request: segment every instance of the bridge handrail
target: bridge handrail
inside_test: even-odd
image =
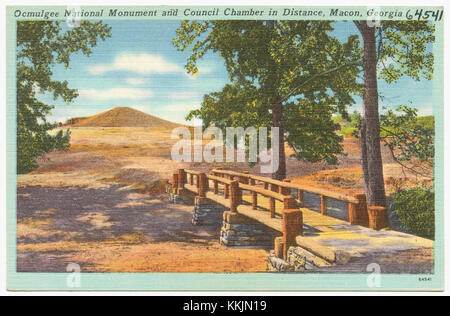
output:
[[[216,176],[208,174],[206,175],[209,180],[217,181],[224,184],[229,184],[227,185],[231,184],[232,180],[221,177]]]
[[[355,204],[359,204],[360,200],[353,196],[336,192],[330,190],[303,185],[298,183],[286,182],[268,178],[229,170],[219,169],[214,169],[212,172],[216,174],[230,175],[232,176],[243,177],[255,180],[261,182],[270,184],[289,189],[294,189],[308,192],[347,202]]]
[[[257,187],[250,185],[240,183],[239,186],[242,190],[253,192],[260,194],[263,196],[273,198],[279,201],[283,202],[286,196],[287,195],[285,195],[268,190]]]
[[[188,174],[199,175],[203,172],[199,171],[187,169],[184,169],[184,171]]]

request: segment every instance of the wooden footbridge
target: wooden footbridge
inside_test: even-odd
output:
[[[172,176],[172,188],[180,194],[185,190],[189,191],[200,197],[204,197],[228,208],[231,212],[235,212],[250,218],[271,228],[282,233],[283,237],[283,251],[285,255],[290,245],[294,244],[297,237],[303,235],[304,220],[303,211],[299,209],[303,204],[303,199],[305,192],[320,195],[320,213],[311,215],[327,216],[327,199],[332,199],[347,203],[347,217],[350,224],[369,226],[368,213],[364,195],[347,195],[332,191],[308,186],[297,183],[292,183],[288,180],[280,181],[269,178],[229,170],[215,169],[209,174],[195,170],[181,169]]]
[[[299,246],[293,250],[317,256],[319,263],[345,265],[347,272],[365,272],[366,266],[365,260],[382,262],[384,258],[397,258],[394,264],[396,268],[385,266],[389,270],[400,272],[411,266],[409,259],[413,251],[425,251],[430,254],[425,260],[424,269],[420,266],[421,271],[428,271],[432,268],[433,256],[432,258],[433,241],[415,236],[387,229],[388,223],[386,208],[367,205],[363,194],[350,195],[291,182],[287,180],[283,181],[229,170],[215,169],[208,173],[180,168],[172,177],[171,193],[181,196],[189,191],[196,196],[196,200],[212,201],[230,210],[224,220],[232,215],[242,216],[280,233],[282,237],[275,240],[274,249],[278,257],[289,258],[288,249],[292,246]],[[320,202],[317,211],[303,206],[307,195],[318,196]],[[336,218],[336,211],[332,212],[331,204],[335,204],[337,200],[340,204],[340,218]],[[410,253],[404,257],[405,251]]]

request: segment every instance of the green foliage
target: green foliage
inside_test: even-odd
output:
[[[97,45],[98,38],[103,40],[110,35],[111,28],[101,22],[82,21],[80,26],[66,31],[61,26],[61,22],[55,21],[18,21],[17,26],[17,168],[17,173],[25,173],[36,167],[35,159],[46,152],[65,149],[69,146],[70,131],[60,132],[52,136],[47,132],[57,126],[47,122],[46,116],[50,114],[53,107],[38,100],[37,93],[50,92],[55,100],[59,98],[69,103],[78,96],[77,91],[69,88],[67,81],[52,81],[52,68],[57,64],[61,64],[67,69],[70,64],[70,55],[79,51],[88,56],[92,53],[92,48]]]
[[[409,189],[396,192],[392,195],[393,213],[399,217],[401,224],[411,233],[426,238],[435,240],[435,194],[430,188],[422,187],[415,187]]]
[[[401,76],[406,75],[418,81],[422,76],[431,81],[434,69],[434,57],[432,53],[427,51],[427,46],[435,41],[434,31],[435,27],[430,21],[383,21],[377,30],[378,50],[378,61],[383,65],[379,77],[390,83],[398,80]]]
[[[327,21],[183,21],[173,42],[180,51],[190,50],[191,54],[187,61],[186,70],[191,73],[197,73],[197,61],[210,51],[219,53],[224,60],[231,82],[220,91],[205,96],[201,109],[191,112],[187,118],[197,117],[203,119],[204,127],[214,125],[222,128],[226,126],[257,127],[272,127],[272,106],[274,99],[283,101],[284,121],[287,142],[296,151],[295,158],[313,161],[323,160],[332,163],[337,161],[336,155],[343,150],[339,144],[342,138],[335,133],[339,126],[332,121],[332,113],[341,113],[346,116],[346,107],[354,102],[351,94],[359,94],[363,88],[357,81],[361,59],[360,45],[358,36],[350,36],[346,42],[342,43],[330,34],[333,29],[332,22]]]
[[[380,116],[381,131],[381,136],[384,140],[384,145],[389,148],[395,160],[403,166],[414,172],[423,176],[427,176],[427,169],[430,174],[433,165],[435,152],[434,141],[434,121],[429,118],[418,120],[417,115],[417,109],[413,109],[406,106],[401,106],[396,110],[403,114],[398,114],[391,110]],[[421,164],[413,166],[406,166],[403,162],[413,163],[417,161]]]

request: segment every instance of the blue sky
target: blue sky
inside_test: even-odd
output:
[[[120,106],[128,106],[165,119],[180,123],[187,123],[184,119],[189,110],[199,108],[204,94],[220,90],[229,81],[224,63],[218,54],[209,53],[199,63],[199,75],[194,78],[186,74],[184,67],[189,53],[182,53],[176,50],[171,41],[175,36],[175,30],[179,25],[179,21],[106,21],[112,28],[112,37],[98,43],[90,57],[79,54],[72,55],[70,68],[66,69],[59,65],[55,67],[53,76],[54,80],[67,80],[71,88],[78,89],[80,95],[72,104],[67,104],[60,100],[55,100],[48,94],[39,96],[43,101],[56,106],[49,121],[62,121],[71,117],[90,116]],[[380,101],[380,107],[393,108],[401,104],[411,104],[420,109],[419,113],[423,115],[431,114],[432,82],[425,80],[418,82],[406,77],[393,84],[389,85],[379,80],[380,93],[384,96]],[[358,34],[352,22],[337,22],[335,33],[342,40],[350,34]],[[355,97],[357,104],[352,107],[360,111],[362,101],[359,97]]]

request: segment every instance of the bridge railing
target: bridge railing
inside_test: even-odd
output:
[[[243,204],[243,191],[247,191],[251,193],[252,197],[252,210],[258,210],[258,196],[263,196],[269,199],[269,204],[270,218],[273,219],[269,226],[282,232],[283,236],[283,254],[285,257],[289,246],[294,244],[296,236],[303,234],[303,216],[294,197],[270,190],[259,187],[255,185],[255,180],[248,175],[243,173],[239,180],[221,177],[213,174],[207,174],[198,171],[186,169],[181,169],[172,175],[172,184],[173,192],[179,194],[185,189],[196,193],[201,197],[205,197],[209,194],[213,194],[210,197],[218,201],[219,189],[219,185],[223,186],[223,195],[222,204],[228,204],[230,211],[237,212],[238,207]],[[275,201],[279,201],[283,203],[283,207],[281,219],[275,219]],[[245,216],[256,217],[261,221],[261,217],[257,216],[258,212]],[[210,189],[210,182],[212,182],[212,192],[207,193]],[[262,220],[267,224],[267,220]]]
[[[330,190],[309,186],[298,183],[293,183],[288,180],[281,181],[269,178],[229,170],[219,169],[215,169],[211,172],[216,176],[224,177],[230,179],[239,179],[239,182],[243,184],[249,184],[253,186],[257,183],[262,184],[265,190],[269,190],[284,195],[291,195],[292,190],[296,191],[297,199],[302,205],[304,202],[304,193],[306,192],[318,195],[320,199],[320,213],[323,215],[327,215],[327,200],[331,198],[343,202],[347,204],[347,218],[350,223],[359,225],[368,226],[369,222],[368,214],[365,195],[361,194],[350,195]]]

